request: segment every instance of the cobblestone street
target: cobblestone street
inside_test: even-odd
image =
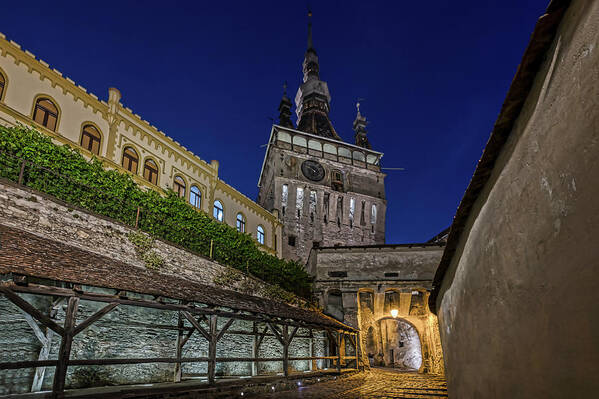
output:
[[[443,398],[447,397],[446,381],[443,377],[422,375],[414,373],[399,372],[387,369],[372,369],[372,370],[339,379],[301,387],[293,391],[284,391],[268,395],[260,394],[261,398],[305,398],[360,399],[383,398]],[[250,396],[253,398],[258,396]]]

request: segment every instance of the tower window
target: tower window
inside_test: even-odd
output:
[[[1,73],[0,75],[0,100],[2,99],[6,82],[4,77]]]
[[[135,174],[137,173],[139,159],[137,153],[134,149],[130,147],[126,147],[123,152],[122,165],[126,170]]]
[[[92,125],[85,125],[82,130],[81,139],[80,143],[83,148],[91,152],[96,155],[99,155],[100,150],[101,136],[98,130]]]
[[[189,201],[191,205],[199,209],[201,209],[201,192],[199,188],[197,186],[193,185],[190,190],[190,196]]]
[[[34,110],[33,120],[43,126],[55,132],[58,118],[58,110],[55,104],[50,100],[46,98],[41,98],[36,101],[36,104]]]
[[[174,188],[174,190],[178,195],[179,197],[184,198],[185,198],[186,189],[186,185],[182,177],[180,176],[175,176],[173,184]]]
[[[295,246],[296,244],[296,237],[294,236],[289,236],[288,239],[288,245],[291,246]]]
[[[337,170],[333,170],[332,172],[331,170],[331,185],[334,190],[339,191],[343,191],[343,177],[341,171]]]
[[[244,216],[240,213],[238,213],[236,219],[236,227],[238,232],[245,233],[245,229],[246,221]]]
[[[265,235],[263,227],[259,225],[257,228],[257,240],[260,244],[264,245],[265,239]],[[275,237],[275,250],[276,248],[276,235]]]
[[[371,213],[371,224],[376,224],[377,218],[377,208],[376,204],[372,204]]]
[[[299,218],[301,215],[301,213],[303,206],[304,191],[302,187],[297,187],[296,203],[297,215]]]
[[[213,212],[213,216],[217,221],[222,222],[224,217],[224,212],[222,203],[218,200],[217,199],[214,203]]]
[[[156,185],[158,182],[158,166],[153,160],[147,159],[144,164],[143,177],[148,181],[151,183]]]

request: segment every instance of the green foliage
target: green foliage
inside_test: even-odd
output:
[[[131,232],[128,236],[129,241],[135,246],[136,253],[141,260],[143,260],[147,268],[157,270],[164,266],[165,260],[153,250],[155,239],[150,235],[139,232]]]
[[[32,129],[21,126],[14,128],[0,127],[0,176],[18,182],[21,166],[21,159],[28,161],[23,174],[23,184],[56,197],[69,203],[112,218],[129,225],[135,225],[138,206],[141,210],[138,228],[149,234],[175,243],[205,256],[210,256],[210,242],[213,241],[213,259],[259,278],[305,298],[311,298],[311,278],[300,263],[279,259],[260,250],[249,234],[242,234],[226,224],[217,222],[206,214],[192,207],[170,190],[164,196],[153,190],[145,191],[138,186],[130,175],[113,170],[106,170],[98,159],[87,160],[76,150],[66,145],[60,146],[55,144],[47,137]]]

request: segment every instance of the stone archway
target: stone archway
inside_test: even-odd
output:
[[[400,318],[385,317],[376,321],[379,327],[383,361],[385,366],[392,367],[408,371],[417,371],[421,368],[423,360],[421,340],[417,329],[413,324],[404,319]]]

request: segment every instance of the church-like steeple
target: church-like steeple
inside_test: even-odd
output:
[[[285,82],[283,86],[284,89],[283,96],[279,105],[279,125],[285,127],[294,129],[295,127],[291,119],[291,110],[292,104],[291,100],[287,96],[287,82]]]
[[[358,146],[369,149],[373,149],[372,148],[367,137],[367,133],[366,126],[367,122],[366,118],[361,115],[360,110],[360,102],[358,101],[356,105],[357,109],[357,114],[356,118],[353,123],[353,129],[355,133],[355,144]]]
[[[295,99],[296,107],[296,113],[298,117],[298,130],[317,135],[338,140],[341,140],[333,127],[328,115],[330,110],[330,96],[327,84],[319,79],[319,66],[317,54],[313,46],[312,37],[312,29],[311,12],[309,12],[307,48],[303,64],[303,82],[298,91]]]

